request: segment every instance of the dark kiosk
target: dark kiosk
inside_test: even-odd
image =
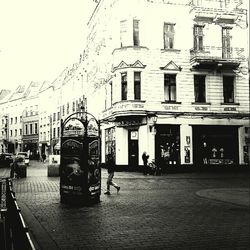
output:
[[[100,124],[93,115],[87,112],[76,112],[67,117],[64,121],[61,119],[61,155],[59,172],[60,174],[60,192],[61,202],[72,201],[83,202],[94,201],[98,202],[100,200],[101,188],[101,167],[100,169],[101,150]]]

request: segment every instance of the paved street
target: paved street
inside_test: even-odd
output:
[[[32,162],[27,171],[27,178],[14,180],[14,188],[17,200],[38,249],[250,249],[249,240],[250,231],[249,200],[249,173],[186,173],[170,174],[162,176],[144,176],[140,173],[131,173],[123,172],[115,173],[114,181],[122,187],[118,195],[114,189],[111,196],[105,196],[102,191],[101,202],[97,205],[78,207],[60,203],[59,190],[59,177],[47,177],[47,164]],[[106,171],[105,168],[102,172],[102,189],[105,190]],[[9,170],[0,169],[0,176],[8,175]]]

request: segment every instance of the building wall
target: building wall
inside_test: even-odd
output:
[[[84,64],[87,68],[88,76],[87,81],[89,89],[93,89],[94,94],[100,93],[101,89],[105,89],[106,96],[105,105],[101,118],[110,121],[115,125],[117,117],[131,117],[131,115],[146,115],[150,112],[156,113],[158,117],[157,124],[175,124],[180,126],[180,163],[185,164],[186,149],[190,150],[189,164],[193,164],[193,148],[192,133],[194,125],[215,125],[238,126],[246,127],[248,123],[249,103],[248,46],[246,12],[238,1],[232,1],[223,10],[217,1],[203,1],[203,8],[193,5],[188,1],[138,1],[101,1],[88,24],[89,33]],[[219,62],[222,58],[222,27],[231,27],[231,34],[232,60],[227,60],[231,66],[235,62],[240,64],[228,70],[222,59],[223,68],[217,68],[197,69],[195,60],[193,52],[193,28],[195,24],[204,25],[203,32],[203,43],[205,54],[208,59],[212,58]],[[116,163],[120,165],[128,164],[127,149],[127,133],[130,128],[120,128],[116,127]],[[149,133],[149,125],[145,128],[142,124],[139,128],[139,156],[146,146],[148,152],[154,157],[155,131]],[[176,74],[176,80],[177,98],[175,103],[167,103],[164,99],[164,74]],[[223,91],[223,75],[231,75],[235,77],[235,103],[224,104]],[[206,103],[195,103],[194,78],[196,74],[206,74]],[[174,23],[174,49],[164,49],[163,30],[164,22]],[[134,82],[133,75],[135,71],[141,72],[141,100],[134,101]],[[121,101],[121,76],[122,72],[127,72],[127,101]],[[139,20],[139,34],[140,46],[133,46],[133,19]],[[239,135],[239,163],[243,163],[243,153],[242,149],[245,144]],[[121,47],[120,21],[125,21],[126,33]],[[119,150],[123,144],[123,155]],[[191,138],[188,146],[186,137]],[[138,164],[141,164],[140,156]],[[236,5],[240,6],[237,10]]]

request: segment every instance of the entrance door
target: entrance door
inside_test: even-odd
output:
[[[138,165],[138,130],[129,130],[128,133],[128,163],[130,168],[136,168]]]

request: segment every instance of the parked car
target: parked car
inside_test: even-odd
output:
[[[27,152],[19,152],[18,151],[17,156],[23,156],[25,159],[25,164],[28,165],[29,165],[29,156]]]
[[[10,153],[3,153],[1,154],[0,155],[0,167],[9,167],[12,162],[13,164],[13,161],[14,155]]]

